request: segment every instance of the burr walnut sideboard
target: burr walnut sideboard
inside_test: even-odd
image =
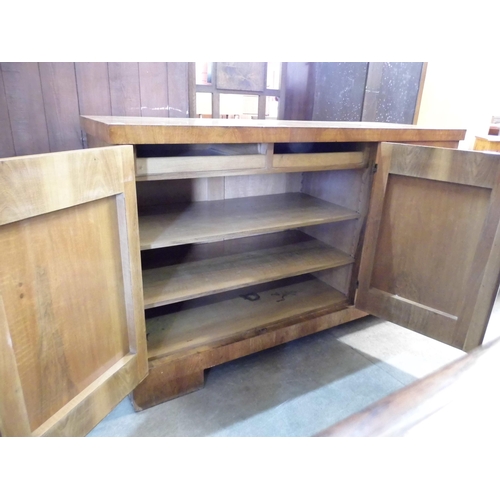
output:
[[[500,162],[498,155],[455,150],[466,131],[392,124],[111,117],[81,117],[90,150],[0,160],[0,238],[1,258],[0,357],[8,375],[0,383],[0,429],[2,434],[73,435],[86,433],[130,391],[136,409],[143,409],[203,387],[205,369],[366,315],[373,314],[467,351],[481,343],[497,289],[499,276]]]

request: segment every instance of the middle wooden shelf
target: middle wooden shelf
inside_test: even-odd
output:
[[[355,261],[352,257],[299,231],[287,231],[279,233],[269,234],[216,243],[192,245],[152,251],[143,256],[143,268],[144,300],[146,309],[280,279],[348,265]]]

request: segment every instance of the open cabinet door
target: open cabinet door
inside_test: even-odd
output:
[[[468,351],[481,344],[498,288],[500,272],[500,155],[429,147],[394,144],[382,144],[379,159],[379,169],[374,175],[374,183],[360,268],[356,305],[360,309],[461,349]]]
[[[133,147],[122,146],[13,158],[0,160],[0,431],[2,436],[47,435],[81,436],[86,434],[147,375],[147,359],[134,172]]]

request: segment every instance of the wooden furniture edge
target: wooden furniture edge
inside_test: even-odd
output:
[[[137,119],[135,124],[130,117],[81,116],[81,125],[84,132],[111,144],[166,144],[227,143],[299,142],[416,142],[420,141],[439,142],[458,141],[464,139],[466,131],[462,129],[440,128],[426,128],[412,125],[390,126],[381,123],[373,124],[362,122],[324,122],[273,120],[257,120],[247,124],[239,120],[197,119]]]

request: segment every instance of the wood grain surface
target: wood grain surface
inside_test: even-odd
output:
[[[76,62],[75,68],[78,90],[78,94],[80,110],[80,114],[96,114],[100,115],[107,114],[111,114],[111,103],[108,66],[106,62],[95,62],[91,63],[81,62]]]
[[[26,218],[84,203],[94,199],[118,194],[121,190],[121,172],[116,170],[115,162],[118,152],[114,147],[97,150],[53,153],[49,155],[38,155],[0,160],[0,224],[5,224]],[[17,172],[21,175],[25,191],[24,196],[19,196]]]
[[[281,169],[282,168],[308,170],[330,170],[345,169],[362,168],[365,166],[364,161],[364,156],[363,152],[351,152],[347,153],[322,153],[300,154],[277,154],[273,155],[273,168]]]
[[[499,203],[500,157],[474,152],[402,145],[382,144],[382,161],[374,178],[374,186],[359,279],[360,284],[355,304],[363,310],[459,348],[469,350],[481,343],[498,286],[500,274],[500,255],[494,250],[499,243],[500,207]]]
[[[273,324],[246,333],[241,340],[206,349],[196,349],[194,352],[169,356],[150,361],[149,366],[149,375],[133,392],[132,401],[136,410],[142,410],[188,393],[203,387],[204,379],[204,369],[279,345],[335,326],[350,321],[366,316],[366,313],[352,307],[345,307],[341,306],[339,310],[324,309],[284,319]]]
[[[18,368],[32,429],[38,427],[129,351],[124,308],[124,294],[118,231],[115,223],[117,216],[115,199],[105,198],[97,201],[54,212],[3,227],[1,238],[3,260],[2,273],[11,279],[1,287],[18,360]],[[99,220],[100,228],[86,225],[89,218]],[[21,308],[24,312],[23,317],[14,322],[15,314]],[[100,336],[102,331],[121,332],[117,335]],[[61,269],[65,276],[65,282],[61,282]],[[83,256],[78,249],[85,249]]]
[[[0,236],[0,296],[3,300],[0,322],[2,337],[0,344],[1,358],[16,366],[19,383],[16,383],[15,371],[9,370],[8,383],[1,386],[0,406],[10,404],[22,395],[32,435],[83,435],[99,422],[147,374],[147,365],[133,164],[132,147],[109,148],[14,158],[2,161]],[[6,410],[1,407],[2,434],[18,433],[20,428],[5,420]],[[8,419],[19,417],[24,412],[18,403]]]
[[[148,354],[150,361],[173,354],[189,352],[201,348],[211,348],[241,339],[250,332],[254,335],[258,334],[257,329],[265,330],[265,326],[325,308],[341,308],[348,304],[345,296],[322,282],[304,277],[303,281],[285,286],[279,286],[262,291],[256,288],[254,293],[260,298],[252,300],[239,296],[195,307],[196,301],[186,310],[160,316],[147,320],[148,344]]]
[[[0,67],[0,157],[10,157],[15,155],[14,145],[11,128],[4,83],[3,78],[3,74]]]
[[[169,117],[176,117],[185,118],[189,116],[188,78],[188,63],[184,62],[167,62],[168,85]]]
[[[255,155],[215,156],[168,157],[137,158],[136,163],[136,168],[137,176],[151,176],[151,180],[158,175],[176,172],[182,173],[187,172],[195,172],[200,175],[203,175],[205,171],[243,170],[264,169],[266,166],[266,155],[255,154]]]
[[[272,175],[246,175],[226,177],[224,181],[224,197],[227,199],[247,197],[300,192],[302,183],[302,174],[297,172],[291,173],[284,173],[280,172]]]
[[[500,137],[496,136],[476,136],[474,145],[473,149],[479,151],[483,151],[500,152]]]
[[[19,375],[16,357],[3,301],[0,294],[0,393],[2,396],[2,400],[0,404],[0,436],[29,436],[31,432],[30,424],[21,382]]]
[[[26,62],[17,63],[9,62],[0,64],[11,126],[11,129],[16,155],[25,155],[49,152],[49,142],[38,63]]]
[[[243,287],[316,271],[345,265],[354,262],[350,256],[318,241],[313,240],[270,249],[251,251],[238,254],[173,265],[166,267],[143,270],[144,296],[145,307],[149,308]]]
[[[465,129],[445,129],[437,127],[420,127],[412,125],[360,122],[331,122],[309,121],[267,120],[236,120],[187,118],[181,119],[144,117],[81,116],[82,129],[89,134],[99,137],[111,144],[160,144],[164,143],[183,144],[208,143],[260,143],[283,142],[374,142],[439,141],[455,141],[465,139]]]
[[[60,151],[82,149],[82,133],[79,122],[79,112],[78,97],[74,64],[65,62],[51,63],[40,62],[39,66],[45,113],[47,125],[50,151]]]
[[[141,105],[141,116],[148,116],[169,117],[168,101],[168,75],[166,62],[139,62],[140,93]]]
[[[140,220],[140,237],[142,250],[199,242],[219,241],[225,239],[261,234],[304,226],[359,218],[359,214],[335,204],[322,201],[301,193],[287,193],[280,195],[260,196],[208,202],[197,202],[186,205],[171,205],[168,210],[162,209],[163,213],[152,215],[141,215]]]
[[[139,76],[139,67],[137,62],[109,62],[108,67],[111,104],[112,115],[141,116],[141,102]]]

